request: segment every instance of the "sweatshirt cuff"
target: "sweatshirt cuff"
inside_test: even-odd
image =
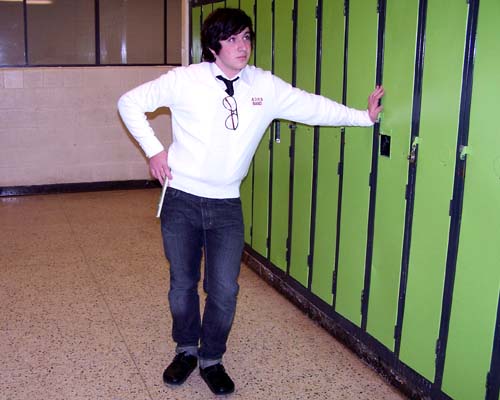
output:
[[[375,124],[371,119],[369,115],[369,114],[368,110],[365,110],[364,112],[366,120],[366,126],[369,127],[374,125]]]
[[[164,147],[160,141],[154,136],[153,137],[143,138],[140,142],[141,147],[148,159],[154,156],[164,150]]]

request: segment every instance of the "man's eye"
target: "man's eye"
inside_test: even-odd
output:
[[[229,43],[230,42],[234,42],[235,38],[233,37],[231,37],[227,39]]]

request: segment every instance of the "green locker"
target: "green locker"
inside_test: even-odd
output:
[[[253,189],[253,161],[247,175],[243,181],[240,188],[240,195],[242,203],[244,223],[245,225],[245,241],[248,245],[252,243],[252,211],[253,195],[252,197]],[[254,0],[240,0],[240,8],[247,13],[255,24],[255,22],[253,10]],[[252,64],[253,56],[252,56],[249,63]]]
[[[294,147],[293,186],[293,197],[290,270],[290,275],[304,286],[308,287],[308,275],[309,271],[308,260],[310,248],[311,203],[312,187],[314,127],[297,124]],[[310,0],[299,0],[297,15],[297,52],[296,57],[297,79],[296,86],[309,92],[315,92],[316,72],[316,38],[317,34],[316,3]]]
[[[423,78],[422,99],[414,208],[407,288],[401,342],[400,358],[404,363],[429,380],[433,380],[435,373],[435,351],[440,325],[442,297],[448,245],[450,201],[452,196],[455,165],[455,151],[457,140],[465,32],[466,28],[467,6],[466,1],[443,2],[433,1],[428,3],[427,10],[426,43]]]
[[[290,132],[286,121],[276,122],[276,130],[280,137],[280,143],[273,141],[272,178],[272,186],[270,260],[278,268],[286,271],[287,263],[286,259],[288,228],[290,160],[289,156]],[[274,73],[279,77],[288,82],[292,82],[293,36],[293,25],[292,20],[293,0],[280,0],[275,3]]]
[[[267,257],[268,218],[269,202],[269,188],[270,154],[269,144],[270,138],[270,129],[267,129],[257,150],[254,159],[253,211],[252,248],[262,256]],[[257,4],[256,27],[256,60],[257,66],[268,71],[272,69],[272,0],[259,0]]]
[[[231,8],[239,8],[239,0],[226,0],[226,7]]]
[[[386,16],[384,58],[384,87],[387,93],[383,101],[385,110],[380,127],[380,134],[390,138],[390,152],[387,156],[379,153],[372,263],[367,325],[367,331],[390,349],[394,350],[394,330],[397,318],[400,272],[401,268],[406,206],[405,195],[408,171],[408,156],[412,118],[413,87],[419,0],[388,0],[386,4]]]
[[[220,1],[220,2],[213,3],[213,10],[220,8],[224,8],[225,7],[225,3],[224,1]]]
[[[371,166],[372,148],[372,129],[354,127],[345,129],[345,144],[343,176],[342,210],[341,219],[337,290],[336,303],[336,311],[357,325],[361,323],[361,295],[364,284],[364,279],[369,201],[369,179]],[[377,39],[378,27],[377,0],[350,0],[349,6],[348,56],[347,73],[347,105],[354,108],[367,109],[367,97],[375,85]]]
[[[498,244],[498,235],[500,231],[500,214],[497,209],[500,202],[500,159],[498,151],[500,147],[500,132],[494,116],[498,114],[498,94],[500,90],[500,28],[498,24],[500,17],[500,3],[496,0],[480,0],[479,11],[468,146],[471,154],[466,156],[466,176],[464,184],[464,193],[462,217],[450,326],[443,378],[443,391],[455,399],[476,399],[485,398],[485,385],[491,358],[500,280],[500,248]]]
[[[202,16],[203,22],[213,10],[213,4],[209,3],[211,4],[206,4],[202,6]]]
[[[242,208],[244,224],[244,229],[245,243],[250,245],[252,240],[251,234],[252,226],[252,192],[253,170],[253,162],[250,166],[247,176],[243,180],[240,187],[240,196],[242,204]]]
[[[331,306],[333,300],[332,289],[332,282],[336,247],[339,186],[339,176],[337,170],[340,159],[341,135],[341,128],[323,127],[320,130],[318,161],[318,172],[314,251],[311,286],[311,291]],[[323,2],[322,15],[322,41],[321,80],[321,94],[341,103],[342,99],[344,56],[344,29],[345,25],[344,8],[344,0],[335,0],[333,1]]]
[[[202,54],[200,38],[201,24],[201,17],[202,7],[192,7],[191,33],[192,37],[191,49],[191,53],[192,63],[199,63],[201,60],[201,54]]]
[[[255,30],[255,17],[254,13],[255,1],[257,0],[240,0],[240,9],[244,11],[252,20],[254,28]],[[252,64],[253,57],[251,57],[251,60],[250,64]]]

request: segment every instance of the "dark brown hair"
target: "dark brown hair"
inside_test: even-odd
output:
[[[218,8],[210,14],[205,20],[202,26],[201,33],[202,59],[209,62],[214,62],[215,58],[211,50],[218,54],[221,48],[220,41],[228,39],[232,35],[238,34],[246,28],[249,28],[253,45],[254,35],[252,25],[252,21],[248,15],[243,11],[239,9],[229,8]]]

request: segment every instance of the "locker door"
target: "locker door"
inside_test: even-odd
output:
[[[201,60],[201,53],[202,53],[200,40],[201,22],[202,14],[201,16],[202,8],[200,7],[193,7],[192,9],[191,32],[191,36],[192,40],[191,45],[191,55],[192,63],[199,63]]]
[[[245,242],[250,245],[252,241],[252,203],[253,181],[253,161],[247,175],[243,181],[240,188],[240,195],[242,203],[243,215],[245,227]],[[240,0],[240,7],[252,20],[254,25],[255,22],[253,10],[254,0]],[[249,64],[253,64],[253,55],[250,59]]]
[[[427,11],[426,44],[423,76],[422,101],[420,124],[420,141],[418,153],[412,233],[408,271],[408,282],[402,331],[400,357],[403,362],[430,381],[434,378],[436,343],[439,333],[444,276],[448,244],[450,202],[452,195],[455,164],[455,151],[457,140],[464,45],[467,11],[467,3],[463,1],[447,2],[429,1]]]
[[[367,324],[367,331],[390,349],[394,349],[394,329],[397,317],[399,286],[405,219],[405,195],[408,170],[408,152],[411,134],[413,87],[419,0],[388,0],[386,4],[386,13],[383,84],[387,93],[383,100],[384,110],[380,128],[381,141],[378,157],[377,185],[372,263]]]
[[[206,5],[202,5],[202,20],[204,21],[213,10],[213,4],[204,4]]]
[[[311,199],[312,192],[313,152],[314,127],[298,124],[296,129],[293,150],[294,161],[293,170],[293,197],[290,270],[290,275],[304,286],[308,287],[308,274],[309,270],[308,261],[310,249]],[[316,39],[317,33],[316,2],[309,0],[299,0],[297,14],[297,52],[296,57],[297,79],[296,86],[309,92],[315,92],[316,74]]]
[[[270,161],[270,150],[269,146],[270,136],[270,130],[268,127],[256,152],[254,159],[253,211],[252,248],[262,256],[267,257],[268,218],[269,212],[269,183]],[[256,65],[266,70],[272,70],[272,0],[260,0],[257,2],[256,31]]]
[[[500,217],[498,210],[500,202],[500,137],[498,125],[492,117],[498,114],[498,94],[500,90],[500,28],[498,24],[500,17],[500,3],[496,0],[480,0],[479,11],[468,146],[471,150],[471,154],[466,156],[466,173],[461,226],[450,326],[443,378],[443,390],[455,399],[477,399],[485,397],[485,385],[491,358],[500,280],[500,249],[499,245]]]
[[[231,8],[238,8],[240,7],[239,2],[239,0],[226,0],[226,7]]]
[[[318,178],[317,183],[314,252],[311,287],[312,292],[329,304],[333,302],[332,287],[332,282],[335,259],[337,232],[337,221],[339,184],[338,165],[340,161],[341,128],[321,127],[320,131],[318,161]],[[335,0],[333,1],[324,1],[322,8],[322,49],[321,72],[321,94],[341,103],[342,99],[344,56],[344,32],[345,28],[344,7],[344,0]]]
[[[274,139],[272,146],[272,174],[271,231],[270,260],[278,268],[286,271],[286,259],[288,228],[290,160],[289,156],[290,134],[287,121],[280,121],[275,123],[275,133],[280,139],[279,143]],[[288,82],[292,83],[293,35],[293,24],[292,20],[293,0],[281,0],[275,2],[275,31],[274,54],[274,73],[281,78]]]
[[[255,1],[257,0],[240,0],[240,9],[244,11],[252,20],[255,29],[255,17],[254,13]]]
[[[364,278],[369,200],[369,178],[371,166],[372,148],[372,130],[365,128],[345,128],[345,151],[344,156],[342,206],[336,305],[336,311],[354,323],[359,325],[361,321],[361,295],[364,283]],[[349,5],[349,16],[347,82],[347,106],[365,110],[367,106],[367,97],[375,85],[377,37],[378,29],[377,0],[350,0]]]
[[[220,1],[220,2],[213,3],[213,10],[220,8],[224,8],[225,7],[225,3],[224,1]]]

